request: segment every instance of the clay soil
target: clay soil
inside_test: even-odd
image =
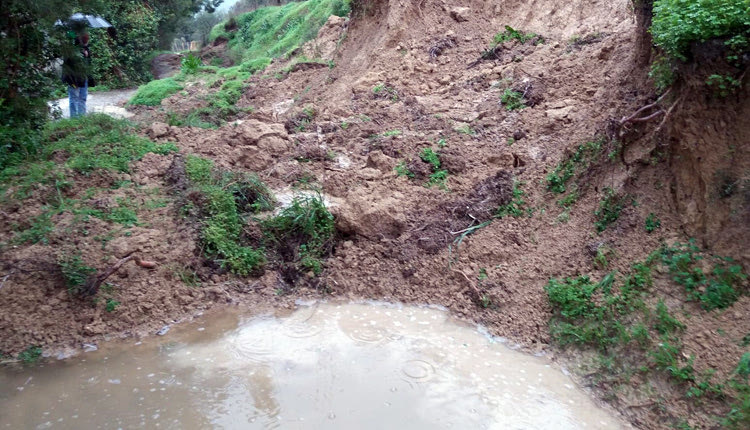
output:
[[[726,414],[728,405],[719,401],[697,406],[684,400],[684,389],[665,380],[653,382],[657,395],[619,391],[582,371],[592,357],[553,345],[547,325],[553,312],[544,289],[549,279],[586,274],[597,280],[613,269],[627,274],[630,265],[667,243],[695,238],[702,249],[738,260],[747,273],[750,206],[747,190],[722,197],[720,186],[750,171],[748,146],[750,107],[746,93],[721,102],[689,92],[663,125],[658,120],[633,126],[613,138],[611,124],[657,98],[644,63],[643,33],[627,1],[415,1],[381,0],[355,10],[351,20],[333,18],[304,49],[307,57],[333,61],[333,68],[276,61],[264,72],[252,77],[237,106],[254,108],[216,130],[167,126],[167,112],[186,112],[211,90],[197,85],[164,101],[162,107],[138,109],[135,119],[148,137],[159,142],[175,142],[182,154],[199,154],[225,169],[254,172],[276,193],[315,188],[324,194],[336,219],[337,239],[322,275],[290,285],[272,268],[257,277],[240,278],[225,272],[202,256],[198,222],[180,216],[183,201],[169,172],[175,155],[147,155],[126,175],[104,178],[77,178],[78,184],[129,180],[135,186],[112,191],[101,205],[125,197],[145,208],[152,199],[163,199],[163,207],[140,210],[138,225],[123,231],[96,219],[86,226],[87,235],[78,234],[73,219],[57,218],[49,243],[5,248],[0,263],[0,351],[13,356],[30,345],[42,345],[47,355],[66,354],[87,345],[118,337],[152,335],[162,327],[228,305],[243,305],[253,312],[294,307],[297,300],[380,300],[445,306],[457,317],[481,324],[525,350],[555,357],[637,428],[670,427],[686,416],[690,425],[714,427],[713,415]],[[706,313],[664,275],[656,287],[670,310],[686,325],[683,352],[696,356],[696,370],[714,369],[727,377],[746,348],[737,342],[750,332],[750,298],[746,294],[727,310]],[[102,271],[133,250],[158,265],[152,270],[130,263],[111,278],[118,307],[107,313],[103,301],[93,304],[68,296],[55,263],[62,253],[79,252],[85,261]],[[614,155],[574,177],[581,195],[569,212],[557,205],[558,196],[547,191],[545,178],[577,145],[599,139],[624,142],[624,147],[606,146]],[[627,205],[617,221],[599,235],[593,217],[606,187],[635,198],[637,205]],[[33,199],[1,208],[0,239],[13,237],[12,224],[21,225],[42,209]],[[490,56],[481,57],[505,25],[544,36],[544,44],[506,42]],[[418,156],[427,147],[437,151],[448,174],[444,187],[426,185],[432,168]],[[512,201],[514,184],[524,192],[523,217],[507,216],[472,230],[492,218],[496,208]],[[505,87],[526,93],[527,108],[510,112],[499,101]],[[607,268],[594,264],[595,252],[604,244],[611,251]],[[643,229],[645,217],[657,213],[662,227],[649,235]],[[399,176],[394,169],[402,162],[416,177]]]

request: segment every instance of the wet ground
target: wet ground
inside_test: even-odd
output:
[[[119,90],[98,92],[89,92],[87,98],[87,113],[104,113],[117,118],[128,118],[134,115],[126,110],[123,105],[136,93],[137,89],[123,89]],[[70,116],[69,102],[68,98],[63,98],[55,101],[61,109],[64,119]]]
[[[599,407],[564,374],[543,358],[523,354],[471,327],[453,322],[446,312],[436,309],[382,305],[318,305],[304,307],[289,316],[242,319],[239,311],[227,312],[170,330],[165,336],[112,346],[68,360],[30,368],[0,370],[0,420],[3,428],[157,428],[369,429],[398,428],[423,429],[447,428],[466,429],[583,429],[623,428],[617,419]]]

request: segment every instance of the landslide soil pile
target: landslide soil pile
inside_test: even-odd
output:
[[[695,238],[698,246],[713,255],[732,256],[747,268],[750,193],[747,178],[750,105],[746,93],[720,100],[683,88],[668,114],[653,121],[619,126],[620,120],[657,99],[644,64],[644,29],[635,20],[628,1],[379,1],[356,3],[351,20],[332,17],[315,40],[302,47],[305,60],[278,61],[250,79],[236,107],[253,109],[217,129],[168,126],[170,115],[188,114],[212,89],[196,83],[152,108],[138,108],[137,118],[153,141],[175,144],[181,153],[199,155],[228,171],[255,172],[280,198],[309,188],[323,193],[335,218],[337,238],[321,274],[302,273],[292,286],[286,274],[271,268],[256,276],[237,277],[203,257],[199,221],[184,216],[185,188],[170,170],[175,155],[146,154],[129,172],[107,180],[132,182],[133,186],[114,190],[102,205],[116,206],[125,198],[144,208],[157,197],[164,205],[137,213],[141,222],[123,233],[96,221],[86,237],[56,229],[47,243],[4,249],[2,299],[0,350],[16,354],[27,345],[44,345],[53,350],[120,335],[141,335],[223,303],[240,303],[259,310],[292,305],[300,298],[351,300],[367,299],[438,304],[531,351],[558,354],[580,373],[581,381],[611,402],[627,419],[643,429],[688,423],[707,426],[730,408],[722,398],[709,398],[699,405],[684,396],[685,387],[663,375],[603,378],[598,355],[554,346],[548,323],[555,312],[544,289],[550,279],[587,274],[598,280],[610,272],[630,273],[632,266],[663,246]],[[681,355],[693,357],[696,374],[714,368],[718,377],[728,379],[748,344],[742,342],[750,330],[750,298],[745,294],[725,310],[708,312],[687,298],[683,287],[672,282],[667,268],[654,271],[656,296],[683,325]],[[102,270],[133,250],[158,264],[154,270],[128,264],[115,276],[117,311],[107,312],[103,301],[92,307],[68,297],[55,265],[61,251],[73,249]],[[2,235],[12,236],[11,226],[37,215],[42,202],[4,207]],[[616,215],[602,222],[604,204],[616,205]],[[648,234],[643,226],[649,218],[660,226]],[[211,46],[211,56],[220,56],[220,46]],[[497,44],[496,33],[511,34]],[[71,220],[55,220],[57,225],[73,225]],[[514,37],[505,26],[528,37]],[[154,190],[149,198],[137,190]],[[746,280],[736,288],[746,292]]]

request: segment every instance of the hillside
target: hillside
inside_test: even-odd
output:
[[[156,86],[173,85],[170,96],[152,106],[131,106],[137,128],[96,116],[86,119],[89,132],[76,131],[76,123],[63,121],[48,132],[51,145],[46,163],[3,176],[1,211],[0,351],[15,356],[32,346],[54,355],[113,337],[150,335],[165,326],[233,303],[257,312],[294,305],[299,300],[379,300],[444,306],[463,319],[480,324],[528,352],[549,354],[572,371],[579,381],[638,428],[738,428],[747,422],[750,303],[747,278],[750,236],[750,129],[747,84],[728,97],[715,96],[700,85],[705,79],[684,80],[660,96],[648,76],[651,50],[646,18],[626,0],[379,1],[353,2],[351,17],[331,16],[313,41],[281,58],[239,58],[226,33],[200,54],[205,65],[193,74],[151,83]],[[115,134],[133,154],[105,165],[85,164],[102,146],[80,149],[75,142]],[[83,290],[91,273],[101,274],[119,262],[127,263],[90,295],[70,295],[71,284]],[[289,210],[269,211],[297,195]],[[657,111],[663,112],[646,121],[631,121]],[[135,254],[138,265],[123,260]]]

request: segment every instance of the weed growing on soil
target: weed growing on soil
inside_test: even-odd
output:
[[[661,223],[654,213],[649,213],[645,221],[645,229],[647,233],[651,233],[657,229],[661,226]]]
[[[255,176],[214,170],[212,161],[189,155],[185,161],[185,172],[195,191],[200,195],[199,204],[203,221],[202,237],[205,252],[219,261],[222,266],[241,276],[246,276],[260,269],[267,262],[263,251],[241,244],[244,222],[241,212],[246,211],[256,212],[271,209],[273,205],[273,198],[264,184]]]
[[[31,365],[36,363],[40,360],[42,355],[42,351],[41,347],[35,346],[29,346],[29,347],[20,353],[19,352],[18,358],[23,364],[27,365]]]
[[[510,202],[499,207],[495,213],[495,217],[501,219],[507,216],[520,217],[527,213],[530,215],[530,211],[524,210],[524,207],[526,203],[523,197],[525,195],[524,191],[520,188],[521,183],[514,180],[512,194],[512,198]]]
[[[543,44],[545,40],[543,37],[536,34],[532,32],[527,33],[520,31],[516,30],[510,26],[506,25],[504,31],[496,34],[493,39],[493,47],[508,41],[512,40],[516,40],[522,44],[533,39],[537,38],[534,44]]]
[[[111,312],[115,311],[116,307],[120,305],[120,302],[115,300],[111,298],[107,298],[105,304],[105,311],[107,312]]]
[[[661,261],[668,268],[673,280],[684,287],[688,295],[688,300],[698,301],[702,308],[708,311],[715,309],[723,309],[732,305],[747,289],[746,283],[747,275],[742,271],[742,267],[729,258],[711,257],[714,263],[711,273],[706,273],[698,266],[698,262],[704,259],[695,243],[691,241],[686,244],[676,244],[671,247],[664,247],[661,251]]]
[[[473,136],[476,135],[476,131],[469,125],[467,123],[466,125],[459,127],[455,129],[459,134],[464,134],[469,136]]]
[[[425,162],[431,165],[433,170],[436,171],[440,169],[441,163],[438,155],[435,151],[430,148],[424,148],[420,154],[420,158]]]
[[[375,98],[389,99],[394,102],[398,101],[400,97],[398,91],[394,88],[387,85],[388,84],[380,83],[373,87],[372,91]]]
[[[181,71],[186,74],[195,74],[198,70],[198,69],[202,64],[201,60],[197,57],[190,53],[182,59],[181,64]]]
[[[501,96],[501,103],[507,111],[521,110],[527,107],[525,103],[525,99],[523,93],[514,90],[510,88],[506,88]]]
[[[290,263],[297,272],[312,271],[316,276],[322,272],[322,258],[331,251],[335,229],[333,216],[325,206],[322,196],[316,195],[295,198],[290,205],[277,216],[259,221],[264,234],[266,245],[275,248],[284,263]]]
[[[128,103],[132,105],[158,106],[163,99],[183,89],[183,87],[173,78],[167,78],[163,79],[150,81],[146,84],[141,86]]]
[[[86,282],[90,275],[96,272],[96,269],[85,264],[79,255],[66,255],[58,259],[58,265],[63,275],[64,282],[68,292],[72,296],[79,296],[84,293]]]
[[[626,196],[622,196],[615,193],[613,189],[607,187],[604,191],[604,199],[600,202],[599,207],[594,213],[596,220],[595,224],[596,228],[599,233],[603,232],[609,225],[618,219],[625,205],[627,199]]]
[[[405,176],[410,179],[411,179],[415,178],[415,174],[407,167],[406,163],[402,161],[402,162],[398,164],[395,168],[395,170],[397,174],[397,176]]]
[[[547,184],[547,189],[552,192],[561,194],[566,191],[566,184],[577,172],[585,169],[599,157],[604,143],[604,139],[600,139],[590,141],[578,146],[575,151],[564,158],[546,178]]]

